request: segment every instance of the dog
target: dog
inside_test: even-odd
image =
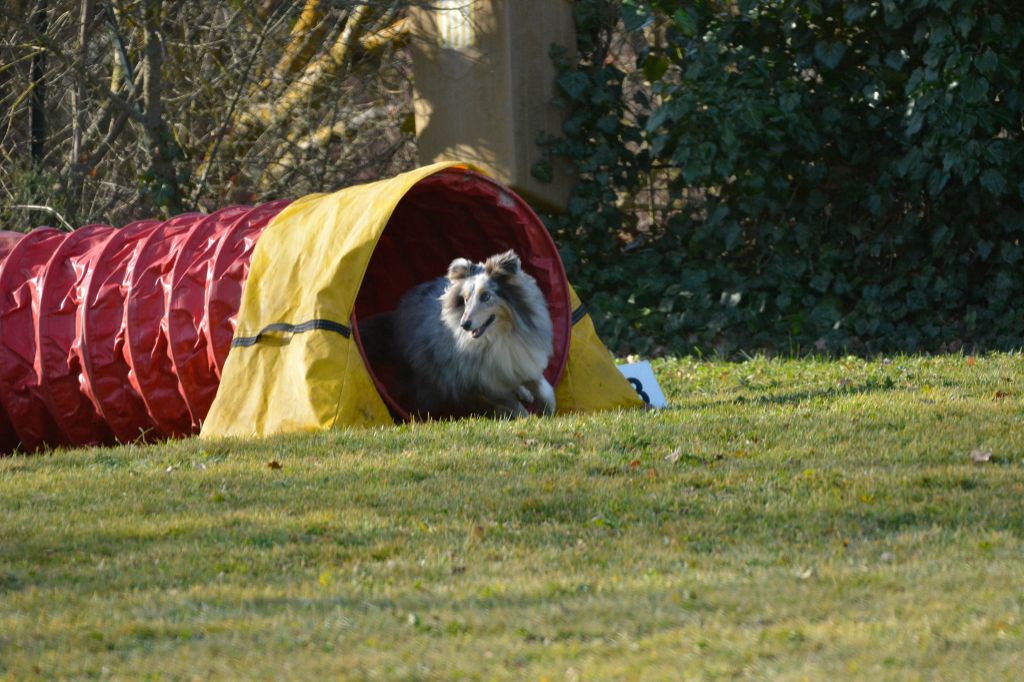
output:
[[[528,416],[530,408],[539,413],[554,414],[556,407],[554,390],[542,374],[553,352],[552,322],[546,302],[534,278],[523,271],[519,256],[511,250],[491,256],[480,264],[461,257],[452,261],[446,275],[417,285],[404,294],[391,317],[394,349],[411,379],[411,413],[423,418],[475,414],[507,418]]]

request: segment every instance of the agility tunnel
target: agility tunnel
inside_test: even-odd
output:
[[[401,382],[378,349],[360,337],[360,321],[392,311],[407,288],[442,274],[456,256],[480,260],[500,251],[515,249],[545,295],[554,325],[554,354],[544,375],[554,387],[560,412],[638,407],[641,401],[617,369],[568,281],[551,237],[528,205],[512,191],[464,164],[440,163],[370,184],[253,207],[232,206],[209,214],[183,214],[166,221],[141,221],[119,228],[95,224],[67,233],[45,226],[25,234],[0,232],[0,448],[5,452],[63,446],[151,440],[201,433],[202,437],[255,436],[347,426],[379,426],[408,418]]]

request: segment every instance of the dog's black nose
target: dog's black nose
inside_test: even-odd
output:
[[[470,321],[466,320],[468,321],[462,321],[460,326],[466,331],[470,331],[472,329],[472,325]]]

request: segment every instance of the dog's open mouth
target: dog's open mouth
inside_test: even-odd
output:
[[[495,316],[493,314],[485,323],[476,329],[470,332],[473,338],[478,338],[484,334],[484,333],[495,320]]]

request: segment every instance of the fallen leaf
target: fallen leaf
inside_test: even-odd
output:
[[[639,468],[641,463],[639,459],[633,459],[633,460],[629,462],[629,466],[630,470],[635,470]]]
[[[992,451],[988,451],[977,448],[970,452],[970,457],[973,462],[978,463],[985,463],[990,461],[992,457]]]
[[[272,460],[267,463],[267,467],[271,469],[278,470],[282,469],[283,465],[276,460]]]

